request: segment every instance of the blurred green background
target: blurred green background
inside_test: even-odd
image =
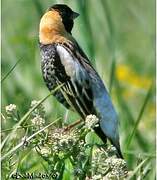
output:
[[[130,168],[135,168],[137,157],[154,156],[155,152],[155,0],[135,0],[129,1],[123,0],[119,1],[115,0],[81,0],[77,1],[67,0],[60,1],[50,0],[2,0],[2,79],[6,75],[20,58],[20,61],[11,73],[2,83],[2,112],[4,114],[5,106],[11,103],[17,105],[22,115],[28,110],[31,101],[35,99],[39,100],[49,93],[43,81],[40,66],[40,57],[38,43],[38,28],[40,19],[43,12],[50,6],[56,3],[64,3],[70,6],[72,9],[81,15],[75,20],[75,24],[72,33],[90,59],[104,81],[105,84],[110,93],[119,116],[120,124],[120,133],[122,150]],[[60,116],[65,117],[67,113],[66,109],[53,98],[49,98],[44,104],[46,108],[48,119],[50,120]],[[10,128],[15,123],[10,121],[4,123],[2,120],[2,129]],[[68,117],[68,121],[75,120],[77,116],[75,113],[69,112]],[[154,178],[155,172],[154,161],[151,162],[154,169],[150,174],[150,179]]]

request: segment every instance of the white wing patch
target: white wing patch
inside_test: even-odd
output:
[[[61,62],[63,65],[65,69],[67,75],[71,77],[73,77],[75,75],[76,71],[76,69],[77,69],[79,65],[78,64],[74,59],[73,61],[73,58],[70,54],[65,48],[61,46],[57,46],[57,51],[60,58]]]

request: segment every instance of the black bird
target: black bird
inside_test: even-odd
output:
[[[121,153],[119,141],[118,124],[118,119],[110,97],[100,77],[94,68],[86,55],[80,47],[74,38],[71,33],[73,26],[75,18],[79,16],[79,14],[71,10],[67,5],[61,4],[56,4],[49,8],[46,12],[42,17],[40,22],[39,37],[42,60],[41,64],[43,76],[45,82],[49,90],[52,90],[58,86],[64,83],[63,87],[58,90],[54,95],[60,103],[62,103],[66,108],[74,110],[84,119],[85,119],[87,115],[94,114],[100,119],[100,126],[94,129],[95,131],[100,138],[106,143],[106,136],[116,148],[117,150],[118,157],[123,158]]]

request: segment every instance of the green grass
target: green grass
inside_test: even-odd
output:
[[[128,166],[135,174],[139,174],[139,169],[144,170],[147,175],[144,179],[155,179],[155,173],[154,159],[155,149],[155,7],[155,1],[137,0],[128,1],[122,0],[120,4],[118,1],[100,0],[96,2],[93,0],[67,1],[58,1],[59,2],[64,2],[81,15],[76,19],[73,31],[73,35],[77,40],[88,56],[104,81],[106,86],[110,93],[119,117],[120,125],[119,129],[122,149],[124,156]],[[2,73],[1,77],[2,89],[2,94],[1,111],[3,116],[6,117],[5,108],[8,104],[16,104],[20,114],[20,118],[27,114],[32,100],[40,100],[50,94],[43,81],[40,68],[40,57],[38,45],[38,29],[40,17],[44,11],[56,1],[52,0],[13,0],[2,0]],[[30,154],[34,153],[31,149],[21,152],[19,147],[18,153],[19,159],[12,157],[14,162],[18,161],[18,166],[24,171],[25,169],[33,171],[42,170],[47,166],[46,162],[36,154],[32,158],[32,162],[29,161]],[[44,103],[46,111],[47,124],[59,117],[65,118],[67,110],[54,99],[50,97]],[[12,132],[5,130],[17,127],[18,123],[12,119],[2,119],[2,142],[6,138],[5,146],[1,154],[5,154],[12,150],[19,142],[19,140],[7,146],[7,138]],[[70,123],[79,118],[77,114],[69,111],[66,123]],[[63,179],[67,179],[71,171],[65,173]],[[2,165],[3,175],[8,172]],[[67,161],[65,165],[71,169],[71,164]],[[62,122],[60,120],[57,126],[61,126]],[[151,83],[152,85],[151,90],[149,90]],[[139,159],[142,159],[139,164]],[[39,164],[35,162],[42,162]],[[151,167],[151,170],[147,173]],[[123,72],[124,67],[126,68]]]

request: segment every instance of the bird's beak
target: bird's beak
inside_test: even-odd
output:
[[[73,19],[77,18],[80,14],[76,12],[73,12],[72,16],[72,20]]]

